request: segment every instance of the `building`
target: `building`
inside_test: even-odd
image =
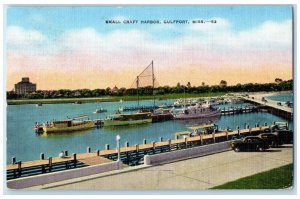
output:
[[[117,89],[119,88],[115,85],[111,91],[111,94],[117,94],[119,89]]]
[[[29,93],[37,91],[36,90],[36,84],[34,84],[30,82],[28,77],[22,77],[22,81],[16,84],[15,85],[15,90],[16,94],[25,94]]]

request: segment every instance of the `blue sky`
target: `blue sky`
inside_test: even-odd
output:
[[[69,7],[54,6],[24,7],[20,6],[6,7],[6,17],[7,73],[8,77],[7,90],[12,89],[14,84],[24,76],[28,76],[43,89],[72,88],[105,88],[109,86],[130,86],[134,79],[153,59],[160,85],[175,85],[179,82],[191,82],[195,85],[201,85],[202,81],[208,84],[218,84],[225,75],[228,84],[255,82],[257,83],[272,82],[276,78],[281,78],[285,80],[292,78],[292,6],[252,6],[133,6]],[[143,20],[189,20],[191,24],[173,24],[169,25],[161,24],[106,24],[104,20],[115,20],[113,19]],[[192,24],[191,21],[196,19],[201,20],[217,20],[216,24]],[[71,74],[66,77],[64,73]],[[88,76],[90,81],[85,81]]]

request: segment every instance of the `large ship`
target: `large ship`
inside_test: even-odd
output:
[[[82,120],[88,116],[82,116],[76,118],[65,120],[53,121],[49,123],[44,124],[43,127],[43,132],[49,133],[64,132],[77,131],[89,129],[94,127],[95,125],[93,120]]]
[[[206,104],[201,104],[201,105],[197,103],[197,104],[193,106],[189,106],[186,108],[184,108],[179,111],[173,111],[173,118],[176,119],[192,119],[201,118],[212,117],[221,115],[221,110],[219,109],[213,108],[209,103],[209,102],[204,103]]]
[[[104,120],[103,121],[103,126],[115,126],[132,125],[148,123],[151,123],[152,121],[151,112],[137,112],[139,113],[127,114],[115,114],[108,117]]]

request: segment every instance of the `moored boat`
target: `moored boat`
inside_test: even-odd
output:
[[[192,119],[201,118],[212,117],[221,115],[221,110],[219,109],[213,108],[208,102],[203,105],[197,104],[194,106],[190,106],[181,110],[182,111],[174,111],[173,114],[174,119]]]
[[[107,112],[107,110],[102,108],[98,108],[100,109],[97,109],[93,112],[94,114],[99,113]]]
[[[89,129],[94,127],[95,125],[94,121],[92,120],[83,120],[81,119],[88,117],[86,116],[83,116],[75,118],[66,120],[54,121],[47,123],[43,125],[43,131],[47,133],[66,132],[77,131]]]
[[[115,114],[108,117],[104,120],[103,121],[103,125],[104,127],[109,126],[117,126],[130,125],[134,125],[147,123],[151,123],[152,121],[151,112],[137,112],[139,113],[129,114]]]

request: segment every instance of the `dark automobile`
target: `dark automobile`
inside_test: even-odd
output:
[[[250,136],[246,137],[241,140],[232,141],[231,146],[231,147],[235,152],[244,151],[263,151],[269,148],[269,144],[266,141],[259,137],[255,136]]]
[[[273,133],[262,133],[257,136],[259,137],[266,141],[269,146],[272,147],[278,147],[279,143],[279,140],[277,135]]]
[[[293,142],[293,131],[289,130],[275,130],[274,134],[277,135],[278,139],[278,143],[279,145],[286,144],[292,144]]]

